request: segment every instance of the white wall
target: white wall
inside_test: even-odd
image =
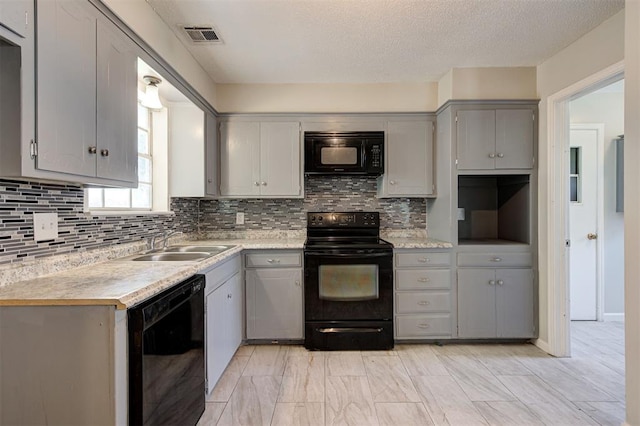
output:
[[[461,100],[516,99],[537,99],[536,84],[536,67],[484,67],[482,68],[454,68],[440,79],[438,90],[438,107],[450,99]]]
[[[630,166],[625,167],[625,307],[626,409],[626,425],[640,426],[640,308],[640,284],[638,278],[640,274],[640,207],[640,167],[636,167],[640,160],[640,90],[640,2],[636,0],[626,0],[625,15],[625,163]]]
[[[570,102],[570,124],[589,123],[604,123],[604,192],[603,196],[604,210],[604,229],[599,231],[598,239],[603,241],[604,285],[604,307],[605,319],[615,318],[624,312],[624,217],[622,212],[616,212],[616,145],[614,139],[624,133],[624,93],[597,92],[592,93]]]
[[[539,176],[538,180],[539,190],[538,194],[539,264],[539,324],[540,328],[539,337],[543,344],[548,342],[549,333],[548,326],[548,287],[547,276],[550,272],[546,256],[550,249],[547,233],[549,229],[548,212],[554,202],[550,188],[548,177],[553,174],[547,159],[550,149],[547,142],[547,123],[548,97],[561,90],[595,73],[624,59],[624,9],[537,67],[537,96],[540,100],[539,109],[539,145],[538,160]]]
[[[342,113],[355,112],[425,112],[434,111],[437,107],[437,83],[383,83],[379,84],[217,84],[218,103],[217,108],[219,112],[254,113],[268,113],[307,112],[311,113],[330,112]]]
[[[215,108],[217,108],[216,86],[211,78],[190,54],[177,37],[161,19],[147,2],[143,0],[101,0],[108,7],[148,44],[167,62],[198,92]]]

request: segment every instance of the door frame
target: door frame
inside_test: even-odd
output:
[[[601,322],[604,318],[604,248],[603,239],[605,230],[604,217],[604,123],[582,123],[578,124],[570,124],[570,130],[594,130],[597,132],[596,161],[596,189],[597,191],[596,204],[596,251],[596,320]],[[568,219],[568,226],[567,233],[569,235],[570,223]],[[571,279],[568,272],[568,279]],[[569,311],[569,321],[571,320]],[[569,257],[570,255],[570,246],[569,248]],[[570,289],[570,280],[568,284]],[[568,256],[567,261],[570,261]]]
[[[548,169],[547,190],[549,201],[546,213],[548,220],[547,233],[548,249],[546,253],[539,253],[546,259],[547,269],[545,279],[548,285],[547,310],[548,342],[536,342],[541,348],[552,355],[559,357],[570,356],[569,278],[569,267],[568,263],[569,249],[566,245],[568,237],[568,180],[563,177],[568,176],[569,116],[568,105],[571,100],[617,81],[623,77],[624,69],[624,61],[620,61],[548,97],[547,104],[547,143],[549,147],[547,154]]]

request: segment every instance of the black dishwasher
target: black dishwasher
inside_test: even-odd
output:
[[[203,275],[196,275],[128,310],[129,351],[129,425],[195,425],[204,411],[205,405],[204,326],[204,295],[205,279]]]

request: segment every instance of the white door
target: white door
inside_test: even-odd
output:
[[[569,178],[570,222],[570,320],[597,320],[597,209],[598,198],[597,187],[597,153],[599,133],[597,128],[579,128],[572,126],[570,133],[570,174]]]

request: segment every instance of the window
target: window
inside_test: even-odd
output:
[[[91,210],[152,210],[153,204],[153,195],[152,186],[153,182],[152,157],[153,146],[151,126],[152,122],[152,115],[150,110],[138,103],[138,126],[137,135],[138,157],[138,187],[133,189],[125,188],[90,188],[85,192],[87,199],[86,205]]]
[[[577,203],[581,203],[581,181],[580,176],[581,170],[581,149],[578,147],[571,147],[570,150],[570,189],[570,202]]]

